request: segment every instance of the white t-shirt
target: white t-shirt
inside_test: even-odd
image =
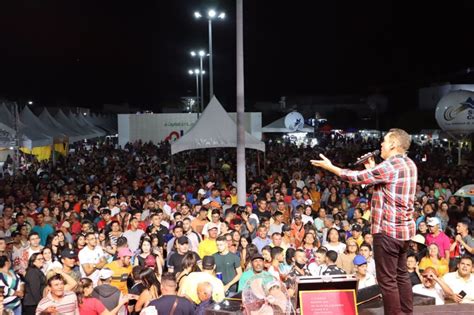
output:
[[[144,233],[144,231],[140,229],[135,230],[137,231],[128,230],[122,235],[127,238],[127,241],[129,249],[133,252],[135,252],[138,248],[140,243],[140,239],[141,237]]]
[[[82,266],[84,264],[97,264],[100,262],[101,258],[105,256],[104,252],[100,246],[95,246],[94,250],[88,249],[90,248],[86,246],[79,252],[78,256],[80,265],[80,269],[81,277],[87,277],[93,281],[94,286],[96,286],[99,278],[99,271],[97,268],[91,275],[87,276],[85,273]]]
[[[346,249],[346,245],[345,244],[340,242],[338,245],[333,245],[329,243],[326,243],[322,245],[326,248],[327,248],[328,252],[330,250],[336,251],[338,254],[338,255],[342,254],[345,250]]]
[[[375,277],[373,276],[369,273],[367,273],[365,277],[363,279],[359,279],[358,282],[358,288],[359,290],[377,284]]]
[[[413,293],[415,293],[431,297],[434,297],[436,302],[434,303],[437,305],[443,305],[445,304],[444,299],[444,294],[442,288],[436,283],[434,288],[430,288],[430,289],[426,288],[423,284],[418,284],[414,286],[413,287]]]

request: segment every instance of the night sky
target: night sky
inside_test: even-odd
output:
[[[154,1],[114,1],[16,0],[0,2],[0,95],[12,100],[31,98],[42,105],[72,105],[93,106],[98,104],[127,102],[145,108],[159,110],[160,106],[175,103],[183,96],[195,95],[195,82],[186,71],[197,66],[197,61],[188,56],[191,49],[207,48],[207,22],[194,20],[193,13],[196,9],[216,8],[226,11],[227,20],[214,22],[214,70],[215,94],[233,111],[235,103],[235,1],[196,1],[192,0]],[[259,1],[244,0],[244,19],[246,98],[250,104],[256,101],[277,101],[281,95],[332,95],[352,93],[365,95],[376,87],[391,93],[409,93],[435,82],[472,83],[474,77],[461,72],[472,65],[474,29],[473,24],[474,1],[446,1],[441,4],[425,1]]]

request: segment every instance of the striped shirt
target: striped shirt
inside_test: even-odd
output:
[[[78,303],[77,302],[77,297],[75,293],[70,291],[65,291],[63,297],[58,300],[53,299],[51,292],[39,302],[36,311],[36,315],[40,314],[46,310],[51,307],[55,308],[56,312],[55,314],[68,315],[79,315]]]
[[[394,155],[373,168],[360,171],[342,170],[340,178],[354,184],[374,185],[374,191],[371,202],[372,218],[372,234],[382,233],[399,240],[408,240],[415,235],[416,228],[413,218],[414,208],[415,192],[417,180],[417,168],[414,162],[405,155]]]
[[[4,287],[4,298],[3,303],[5,307],[12,310],[18,307],[21,303],[21,299],[15,295],[16,291],[19,291],[22,283],[18,275],[15,272],[11,271],[7,273],[0,273],[0,286]]]

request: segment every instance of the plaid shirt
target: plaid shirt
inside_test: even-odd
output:
[[[398,240],[408,240],[415,235],[416,227],[413,217],[414,207],[415,192],[417,180],[417,168],[414,162],[406,156],[402,155],[395,155],[372,168],[361,171],[342,170],[340,178],[354,184],[371,184],[375,185],[371,202],[372,218],[372,234],[379,233],[383,233]]]

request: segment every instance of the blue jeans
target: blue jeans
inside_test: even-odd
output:
[[[12,310],[12,311],[14,315],[21,315],[22,313],[22,306],[21,304],[16,308]]]

